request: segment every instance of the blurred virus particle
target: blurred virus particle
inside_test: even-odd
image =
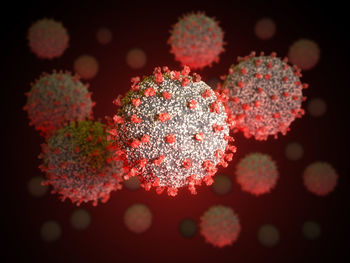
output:
[[[268,247],[274,247],[279,241],[280,237],[279,230],[273,225],[269,224],[265,224],[260,227],[258,231],[258,240],[263,246]]]
[[[39,176],[33,176],[28,183],[27,187],[30,194],[35,197],[40,197],[44,196],[47,192],[48,191],[48,187],[47,186],[43,186],[42,183],[44,180],[45,179]]]
[[[80,75],[82,79],[90,79],[94,78],[97,74],[99,69],[99,65],[98,62],[95,57],[88,55],[81,55],[81,56],[77,58],[74,62],[74,70]]]
[[[236,167],[236,177],[237,183],[241,185],[243,191],[245,191],[257,196],[268,193],[274,188],[277,182],[278,178],[278,171],[275,163],[269,155],[260,153],[251,153],[246,156],[240,160]]]
[[[140,182],[137,176],[132,176],[134,177],[131,177],[123,182],[123,184],[127,189],[132,190],[136,190],[140,188]]]
[[[313,68],[318,62],[320,58],[320,51],[319,47],[317,43],[311,40],[305,39],[300,39],[292,44],[289,49],[288,53],[288,57],[291,63],[295,64],[296,65],[303,70],[309,70]]]
[[[194,236],[197,232],[197,225],[195,221],[191,219],[185,219],[181,221],[179,225],[179,231],[182,236],[186,238],[190,238]]]
[[[124,98],[118,97],[114,102],[119,108],[111,124],[110,134],[115,137],[119,151],[119,155],[124,161],[124,168],[129,169],[127,178],[138,175],[142,186],[146,191],[152,187],[156,187],[156,193],[161,194],[166,188],[169,196],[176,196],[179,187],[187,186],[192,194],[196,194],[195,186],[200,185],[203,180],[208,186],[213,183],[212,177],[217,171],[216,165],[228,166],[227,161],[231,160],[236,149],[231,143],[234,139],[229,136],[229,125],[226,113],[220,98],[210,87],[200,80],[200,76],[195,73],[191,77],[189,67],[185,66],[182,71],[170,71],[167,67],[155,68],[153,76],[145,77],[141,82],[138,77],[132,79],[132,88]]]
[[[325,101],[323,99],[319,98],[311,98],[309,102],[307,108],[309,114],[313,117],[320,117],[324,115],[326,113],[327,109],[327,105]]]
[[[276,25],[274,21],[270,18],[263,18],[259,20],[258,20],[254,28],[255,35],[260,39],[265,40],[272,38],[275,34],[276,30]]]
[[[255,51],[251,55],[238,59],[239,64],[231,66],[222,86],[219,85],[218,91],[222,93],[223,100],[227,103],[227,110],[229,115],[236,121],[235,132],[242,131],[245,137],[249,138],[254,136],[256,140],[267,140],[268,136],[273,135],[276,139],[279,131],[284,135],[289,131],[289,127],[296,117],[300,118],[304,114],[304,110],[300,108],[302,103],[305,99],[302,95],[302,89],[308,88],[308,84],[302,84],[300,80],[301,75],[300,71],[296,66],[292,68],[287,63],[287,58],[282,60],[276,57],[276,52],[266,57],[262,51],[259,57],[255,57]]]
[[[77,75],[73,76],[68,72],[65,73],[53,71],[52,74],[43,73],[40,78],[31,84],[31,89],[27,94],[27,102],[24,108],[28,113],[30,121],[30,125],[34,125],[35,129],[40,131],[42,135],[46,137],[53,133],[58,129],[64,126],[66,123],[77,120],[83,120],[87,118],[92,118],[92,108],[95,104],[91,99],[91,92],[88,91],[88,86],[79,81],[79,77]]]
[[[46,242],[53,242],[59,239],[62,233],[61,226],[55,221],[51,220],[46,222],[41,226],[40,233],[42,240]]]
[[[214,192],[215,193],[219,195],[223,195],[227,194],[231,191],[232,185],[231,179],[228,176],[224,175],[218,175],[214,177],[214,182],[212,185],[212,189]]]
[[[211,66],[213,62],[219,62],[219,54],[224,51],[223,45],[225,44],[223,40],[224,34],[217,21],[213,18],[208,17],[203,13],[199,12],[197,13],[192,13],[184,15],[172,28],[170,37],[168,43],[171,47],[170,52],[174,54],[176,60],[182,63],[182,65],[187,65],[193,69],[201,69],[207,66]]]
[[[59,193],[62,201],[68,198],[77,205],[86,202],[92,201],[95,207],[100,200],[104,204],[109,198],[110,192],[121,188],[122,174],[122,162],[114,160],[114,155],[115,149],[107,140],[107,136],[104,125],[98,122],[85,121],[73,122],[61,129],[54,135],[49,138],[47,144],[42,145],[43,151],[39,158],[43,159],[43,163],[40,167],[42,171],[46,173],[46,180],[43,185],[51,185],[53,188],[52,193]]]
[[[96,38],[98,42],[99,43],[103,45],[109,44],[112,41],[113,35],[110,29],[102,27],[103,28],[99,28],[96,34]]]
[[[56,58],[61,56],[67,48],[69,40],[69,36],[65,27],[61,23],[56,21],[52,19],[48,19],[44,18],[44,19],[39,20],[32,24],[28,31],[28,37],[30,50],[37,55],[37,57],[44,59],[51,59]]]
[[[70,220],[70,222],[73,228],[77,230],[83,230],[87,228],[90,225],[91,221],[91,217],[89,213],[89,212],[84,209],[76,209],[72,214]]]
[[[231,244],[236,241],[240,233],[241,229],[240,223],[238,217],[230,207],[220,205],[210,207],[200,218],[200,232],[204,237],[206,241],[214,246],[219,247],[223,247]]]
[[[290,142],[292,143],[288,143],[285,150],[285,154],[287,158],[288,159],[292,161],[296,161],[302,158],[303,156],[304,151],[302,146],[300,143],[296,142]]]
[[[134,49],[129,50],[126,57],[126,61],[128,65],[129,66],[133,69],[139,69],[145,66],[147,59],[146,53],[141,49],[137,48],[132,48]]]
[[[321,228],[319,223],[312,221],[307,221],[303,224],[302,229],[302,233],[305,239],[310,240],[314,240],[318,239],[321,235]]]
[[[138,203],[136,203],[132,205],[125,211],[124,216],[124,223],[128,230],[134,233],[139,234],[144,232],[149,229],[152,223],[152,214],[150,210],[146,205]]]
[[[337,184],[338,179],[338,175],[334,168],[329,163],[323,162],[314,162],[306,167],[303,174],[303,180],[304,184],[308,191],[314,194],[319,196],[323,196],[327,195],[333,191]]]

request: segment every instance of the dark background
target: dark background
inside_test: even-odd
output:
[[[2,20],[1,49],[3,53],[1,98],[4,161],[2,178],[3,200],[5,207],[3,230],[5,234],[1,262],[13,262],[17,260],[28,262],[249,262],[345,262],[349,241],[345,238],[349,228],[345,214],[349,208],[347,201],[349,183],[347,142],[349,71],[349,62],[345,57],[349,47],[346,8],[335,1],[324,3],[285,1],[257,3],[249,1],[214,2],[194,1],[165,1],[161,3],[149,1],[142,4],[132,1],[123,4],[119,3],[77,1],[38,1],[34,4],[12,2],[2,9]],[[267,142],[259,142],[236,135],[237,154],[228,168],[219,170],[234,179],[234,168],[238,160],[248,153],[258,151],[269,154],[277,161],[280,177],[277,187],[270,194],[258,197],[242,192],[237,184],[233,181],[233,192],[224,196],[216,196],[210,187],[203,186],[198,189],[198,194],[192,197],[187,190],[180,190],[179,195],[174,198],[140,190],[134,192],[126,189],[112,193],[110,202],[96,207],[82,205],[92,215],[92,223],[86,231],[76,231],[70,226],[69,219],[75,208],[70,201],[60,202],[56,195],[48,194],[41,198],[30,197],[26,185],[33,176],[41,174],[38,168],[41,138],[33,128],[28,126],[28,119],[22,108],[25,103],[24,93],[30,89],[29,83],[45,71],[50,72],[54,69],[72,69],[74,59],[83,54],[91,54],[98,59],[100,67],[98,75],[90,82],[94,101],[98,102],[94,110],[95,117],[113,116],[115,109],[111,100],[129,89],[130,77],[138,75],[149,75],[155,66],[167,65],[178,70],[179,64],[175,62],[167,44],[170,26],[185,12],[204,10],[207,15],[216,17],[225,32],[226,50],[220,57],[220,63],[199,72],[205,80],[225,74],[237,56],[247,55],[252,50],[269,52],[275,51],[281,56],[285,56],[290,45],[300,38],[309,38],[317,42],[321,49],[321,60],[315,68],[304,73],[303,80],[311,85],[304,94],[310,98],[319,96],[325,99],[328,105],[328,112],[322,118],[313,118],[307,115],[293,123],[288,134],[276,140],[270,138]],[[201,214],[209,207],[216,204],[231,206],[239,216],[242,228],[239,239],[231,246],[219,249],[207,244],[198,232],[192,239],[184,239],[178,231],[178,225],[181,220],[188,217],[198,221]],[[26,38],[27,30],[32,23],[44,17],[53,18],[64,23],[70,34],[70,46],[61,58],[50,61],[40,60],[29,51]],[[339,173],[339,183],[335,191],[327,197],[320,198],[308,193],[302,184],[302,171],[310,163],[318,160],[330,162]],[[142,202],[149,206],[154,216],[153,225],[146,233],[139,235],[129,232],[123,224],[122,217],[125,209],[135,202]],[[280,243],[272,248],[262,247],[256,237],[258,228],[265,223],[274,224],[280,231]],[[265,16],[273,18],[277,25],[277,34],[270,40],[264,41],[256,38],[253,29],[256,21]],[[54,243],[44,243],[40,237],[40,227],[46,220],[58,221],[62,228],[62,237]],[[134,47],[142,48],[147,54],[147,65],[140,70],[132,70],[126,65],[125,58],[127,51]],[[322,235],[320,239],[306,242],[301,233],[301,226],[306,219],[321,223]],[[301,160],[294,162],[287,160],[284,153],[287,142],[298,141],[304,146],[304,155]],[[113,33],[113,41],[104,47],[96,42],[95,33],[100,26],[110,28]]]

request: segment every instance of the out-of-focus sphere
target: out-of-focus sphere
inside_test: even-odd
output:
[[[78,230],[82,230],[87,228],[90,224],[91,221],[91,217],[89,213],[84,209],[76,209],[72,214],[70,220],[72,227]]]
[[[309,114],[314,117],[320,117],[324,115],[326,113],[327,109],[327,105],[325,101],[323,99],[319,98],[312,98],[309,102],[307,108]]]
[[[304,237],[305,238],[309,240],[314,240],[320,237],[321,233],[321,229],[320,225],[316,222],[311,221],[307,221],[303,224],[302,228],[302,232]]]
[[[98,62],[95,57],[88,55],[83,55],[79,57],[74,61],[74,70],[84,79],[91,79],[95,77],[98,72],[99,68],[99,66]]]
[[[146,205],[138,203],[131,205],[126,211],[124,215],[124,222],[126,226],[131,232],[139,234],[144,232],[149,229],[152,223],[152,214],[150,210]]]
[[[48,190],[48,186],[44,186],[41,184],[44,180],[45,179],[39,176],[34,176],[36,177],[31,178],[27,185],[29,193],[33,196],[38,197],[40,197],[46,194]]]
[[[274,21],[270,18],[261,18],[255,25],[254,32],[257,37],[263,40],[266,40],[271,38],[275,35],[276,29],[276,25]]]
[[[124,181],[123,184],[127,189],[132,190],[136,190],[140,188],[140,182],[137,176],[132,176],[134,177],[131,177],[127,180]]]
[[[197,225],[195,221],[191,219],[185,219],[181,221],[179,225],[179,230],[182,236],[186,238],[189,238],[194,236],[197,232]]]
[[[292,142],[287,145],[285,150],[285,154],[288,160],[295,161],[301,159],[303,156],[304,151],[302,146],[300,143],[296,142]]]
[[[217,194],[219,195],[223,195],[227,194],[231,191],[232,185],[231,179],[228,176],[224,175],[219,175],[214,177],[214,182],[212,186],[213,191]]]
[[[320,51],[319,47],[317,43],[311,40],[305,39],[300,39],[292,44],[289,49],[288,56],[289,59],[291,63],[296,65],[303,70],[309,70],[313,68],[318,62],[320,57]]]
[[[107,28],[99,28],[96,34],[97,41],[101,44],[104,45],[108,44],[112,41],[113,35],[111,31]]]
[[[126,61],[129,66],[133,69],[139,69],[145,66],[147,59],[146,55],[144,51],[138,48],[134,48],[134,49],[129,50],[126,57]]]
[[[41,237],[43,241],[48,242],[52,242],[58,240],[60,237],[62,232],[61,229],[60,225],[55,221],[46,221],[42,226],[40,230]]]
[[[272,247],[276,245],[279,241],[280,237],[279,236],[279,231],[274,225],[266,224],[264,225],[262,225],[258,231],[258,239],[261,244],[266,247]]]

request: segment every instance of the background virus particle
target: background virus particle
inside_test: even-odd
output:
[[[23,109],[27,111],[30,120],[30,124],[40,131],[42,135],[46,137],[69,122],[77,120],[82,120],[92,117],[92,108],[95,104],[91,99],[91,94],[88,90],[88,86],[79,81],[79,77],[77,75],[73,76],[69,73],[57,72],[55,71],[51,74],[43,73],[39,80],[36,80],[34,84],[31,84],[31,88],[30,92],[26,93],[27,97],[27,102]]]
[[[288,143],[285,150],[285,154],[287,158],[288,159],[292,161],[296,161],[302,158],[303,156],[304,151],[302,146],[300,143],[296,142],[290,142],[292,143]]]
[[[237,183],[241,185],[243,191],[245,191],[257,196],[268,193],[274,188],[277,182],[278,178],[278,171],[275,163],[270,156],[265,154],[259,153],[251,153],[246,156],[240,160],[236,167],[236,177]]]
[[[126,56],[126,63],[133,69],[139,69],[145,66],[147,59],[146,53],[141,49],[137,48],[132,48],[134,49],[129,50]]]
[[[180,187],[187,186],[192,194],[196,193],[195,186],[200,185],[202,180],[209,186],[213,181],[211,177],[217,172],[217,165],[227,166],[227,161],[232,160],[233,152],[237,149],[228,143],[234,140],[229,135],[229,126],[225,109],[218,96],[212,90],[208,85],[201,81],[198,74],[189,75],[190,70],[187,66],[181,71],[170,71],[167,67],[163,67],[163,71],[159,68],[155,68],[153,76],[145,77],[140,83],[139,78],[133,78],[132,88],[123,99],[118,98],[113,102],[120,108],[114,117],[110,133],[116,136],[116,141],[120,149],[119,154],[124,159],[124,166],[129,168],[128,177],[138,175],[143,188],[149,190],[153,185],[159,195],[167,188],[168,195],[175,196]]]
[[[56,21],[52,19],[48,19],[44,18],[32,24],[28,31],[29,49],[34,53],[40,58],[45,59],[51,59],[56,58],[61,56],[68,47],[69,37],[66,28],[63,27],[62,23]]]
[[[67,198],[78,205],[82,203],[92,201],[95,207],[100,200],[103,203],[109,199],[110,192],[121,188],[122,174],[122,161],[114,161],[114,154],[115,150],[107,140],[105,126],[99,122],[85,121],[80,122],[73,122],[61,129],[54,135],[49,138],[47,144],[43,144],[43,152],[39,157],[43,159],[43,163],[40,167],[42,171],[46,173],[46,178],[45,185],[51,185],[53,188],[52,193],[59,193],[63,202]]]
[[[204,237],[206,241],[214,246],[223,247],[231,244],[236,241],[238,237],[241,230],[240,222],[237,216],[231,208],[220,205],[210,207],[200,218],[200,232]]]
[[[309,114],[313,117],[320,117],[324,115],[326,113],[327,109],[327,105],[325,101],[321,98],[311,98],[307,106],[307,110]]]
[[[255,35],[259,38],[263,40],[266,40],[271,38],[275,35],[276,29],[276,25],[274,21],[270,18],[261,18],[263,19],[258,20],[254,28]]]
[[[132,176],[134,177],[131,177],[124,181],[123,184],[127,189],[132,190],[136,190],[140,188],[140,182],[137,176]]]
[[[277,138],[278,131],[285,135],[289,129],[289,127],[296,117],[300,117],[305,113],[301,107],[302,101],[305,100],[302,95],[302,89],[309,86],[300,82],[301,73],[297,67],[292,68],[287,63],[287,59],[282,60],[276,57],[276,52],[266,57],[262,51],[259,57],[255,57],[255,51],[251,55],[243,58],[238,58],[238,65],[231,67],[222,87],[218,89],[223,95],[227,104],[228,113],[233,115],[232,118],[236,121],[235,132],[239,130],[248,138],[254,136],[256,140],[266,140],[270,134]]]
[[[195,221],[191,219],[185,219],[181,221],[179,225],[179,231],[182,236],[186,238],[190,238],[194,236],[197,232],[197,225]]]
[[[321,228],[319,223],[312,221],[307,221],[303,224],[302,229],[302,233],[305,239],[310,240],[314,240],[318,239],[321,235]]]
[[[124,216],[124,223],[128,230],[129,230],[134,233],[139,234],[144,232],[149,229],[152,223],[152,214],[150,210],[146,205],[138,203],[136,203],[132,205],[125,211]]]
[[[227,194],[231,191],[232,185],[231,179],[228,176],[224,175],[218,175],[214,177],[214,182],[211,187],[214,192],[215,193],[219,195],[223,195]]]
[[[94,78],[97,74],[99,69],[99,65],[98,62],[95,57],[94,57],[90,55],[81,55],[81,56],[77,58],[74,62],[74,71],[78,73],[83,79],[90,79]]]
[[[300,39],[292,44],[289,49],[288,53],[288,57],[291,63],[292,63],[304,70],[309,70],[313,68],[318,62],[320,58],[320,50],[318,44],[311,40],[307,39]]]
[[[70,220],[70,222],[73,228],[77,230],[83,230],[87,228],[90,225],[91,221],[91,217],[88,211],[84,210],[86,209],[76,209],[72,214]]]
[[[59,239],[62,233],[61,226],[55,221],[51,220],[46,222],[41,226],[40,233],[42,240],[46,242],[53,242]]]
[[[258,240],[263,246],[268,247],[272,247],[276,246],[279,241],[280,237],[279,230],[273,225],[269,224],[265,224],[260,227],[258,231]]]
[[[314,162],[306,167],[303,174],[303,180],[304,184],[308,191],[314,194],[319,196],[323,196],[327,195],[333,191],[337,184],[338,179],[338,175],[332,165],[328,163],[324,162]]]
[[[198,12],[185,15],[172,27],[171,34],[168,43],[171,47],[170,52],[174,54],[176,60],[182,63],[182,65],[187,65],[194,69],[201,69],[206,66],[211,66],[213,62],[219,62],[219,54],[224,51],[223,47],[224,43],[223,38],[224,34],[221,28],[218,24],[218,22],[202,13]]]
[[[39,176],[34,176],[36,177],[31,178],[27,185],[29,193],[33,196],[36,197],[40,197],[44,196],[47,192],[48,191],[48,187],[47,186],[43,186],[42,183],[44,180],[45,179]]]
[[[96,34],[96,38],[98,42],[99,43],[103,45],[107,45],[108,44],[112,41],[113,35],[110,29],[103,27],[101,28],[99,28]]]

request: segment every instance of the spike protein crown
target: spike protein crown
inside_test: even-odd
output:
[[[132,88],[122,100],[119,96],[114,102],[120,109],[114,119],[110,133],[116,137],[115,141],[119,143],[119,154],[123,159],[129,176],[138,175],[143,188],[149,190],[152,186],[156,187],[156,191],[159,195],[166,188],[169,195],[176,196],[179,187],[187,186],[192,194],[196,193],[195,186],[200,185],[202,180],[209,186],[213,181],[211,177],[217,172],[217,165],[227,166],[227,161],[231,161],[236,148],[228,143],[234,140],[229,135],[229,125],[227,116],[223,105],[218,94],[214,93],[210,87],[200,80],[200,76],[194,72],[191,77],[189,67],[185,66],[182,72],[176,71],[170,71],[167,67],[155,68],[153,75],[145,78],[140,82],[139,78],[132,79]]]
[[[200,219],[200,231],[203,236],[207,242],[215,246],[219,247],[223,247],[227,245],[230,245],[237,240],[241,230],[240,222],[237,216],[231,208],[221,205],[216,206],[212,206],[204,213]]]
[[[68,46],[69,38],[66,28],[63,27],[62,23],[56,21],[52,19],[45,19],[47,18],[36,21],[29,29],[28,34],[29,46],[31,51],[37,55],[37,57],[44,59],[51,59],[56,58],[61,56]]]
[[[51,74],[43,73],[39,80],[36,80],[31,89],[27,94],[27,102],[24,108],[28,113],[30,121],[30,125],[34,125],[35,129],[41,131],[41,134],[46,137],[56,130],[62,127],[67,122],[78,120],[82,120],[92,117],[92,108],[95,103],[91,101],[91,94],[88,90],[88,86],[79,81],[79,77],[77,75],[73,76],[70,73],[56,72],[55,71]]]
[[[243,58],[238,58],[238,65],[233,66],[229,69],[229,73],[225,78],[223,85],[219,85],[218,88],[227,107],[228,114],[236,121],[235,132],[242,131],[247,138],[254,136],[256,140],[266,140],[270,134],[277,138],[278,131],[284,135],[289,131],[289,127],[291,123],[296,117],[299,118],[304,114],[304,110],[300,108],[302,103],[305,99],[302,95],[302,89],[308,88],[308,84],[302,84],[300,80],[301,74],[300,70],[295,66],[292,68],[287,63],[287,59],[282,60],[276,57],[276,52],[266,57],[262,51],[259,57],[255,57],[255,51],[250,55]]]
[[[237,182],[242,186],[242,190],[258,196],[262,194],[269,193],[275,186],[277,182],[278,178],[278,171],[275,163],[269,155],[258,153],[252,153],[243,158],[237,165],[236,170],[236,178]]]
[[[184,15],[173,27],[171,31],[171,35],[167,43],[171,45],[171,53],[175,54],[175,59],[185,65],[187,65],[194,69],[200,69],[206,66],[210,66],[214,62],[218,62],[220,53],[224,51],[223,47],[224,43],[223,38],[224,34],[217,21],[207,16],[203,13],[192,14]]]
[[[63,202],[67,198],[78,205],[82,203],[92,201],[95,207],[100,200],[103,203],[109,199],[110,192],[121,188],[122,174],[122,162],[114,159],[115,148],[107,141],[107,135],[104,125],[98,122],[86,121],[80,122],[73,122],[61,129],[54,135],[48,139],[48,143],[43,145],[43,150],[39,158],[43,159],[43,163],[39,168],[46,173],[46,180],[42,185],[51,185],[53,189],[52,193],[59,193]]]

